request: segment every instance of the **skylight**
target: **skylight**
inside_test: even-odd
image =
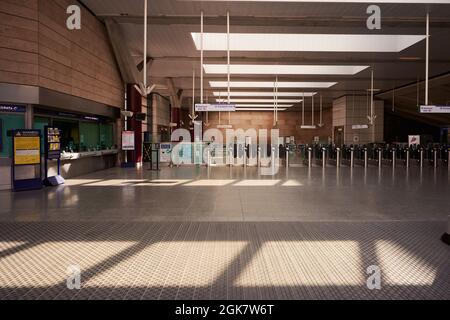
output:
[[[276,102],[275,99],[230,99],[230,103],[272,103]],[[279,104],[290,103],[300,103],[302,102],[301,98],[300,100],[288,99],[279,99],[277,100]],[[228,103],[228,99],[216,99],[217,104],[218,103]]]
[[[337,84],[336,82],[278,82],[278,88],[329,88]],[[274,88],[274,82],[246,82],[232,81],[230,83],[230,87],[235,88]],[[210,86],[214,88],[228,88],[228,81],[210,81]]]
[[[230,93],[230,96],[235,97],[273,97],[274,95],[273,91],[269,92],[242,92],[234,91]],[[277,96],[280,97],[313,97],[311,96],[318,94],[315,92],[304,92],[306,93],[298,92],[278,92]],[[215,92],[212,94],[216,97],[228,97],[228,93],[224,91],[225,92]]]
[[[282,52],[286,51],[303,52],[400,52],[425,39],[426,35],[388,35],[366,34],[269,34],[235,33],[230,35],[230,51],[263,51]],[[204,33],[203,44],[204,51],[227,51],[227,33]],[[201,33],[193,33],[191,34],[197,49],[200,50],[201,38]]]
[[[370,66],[334,65],[230,65],[230,74],[261,74],[284,75],[355,75],[368,68]],[[204,67],[205,73],[210,74],[228,74],[228,66],[225,64],[205,64]]]
[[[265,104],[236,104],[236,108],[264,108],[271,107],[271,105]],[[278,108],[289,108],[294,106],[292,104],[288,105],[284,104],[280,105],[279,103]],[[273,110],[273,107],[272,108]]]
[[[273,112],[274,110],[274,108],[239,108],[235,110],[238,111],[269,111]],[[278,108],[277,111],[286,111],[286,109],[284,108]]]

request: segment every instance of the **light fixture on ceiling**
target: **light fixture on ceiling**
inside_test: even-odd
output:
[[[419,57],[400,57],[399,60],[406,61],[420,61],[423,59]]]
[[[230,35],[230,51],[255,51],[286,52],[290,51],[299,52],[399,52],[427,38],[423,35],[384,35],[362,34],[283,34],[261,33],[235,33]],[[203,49],[206,51],[227,51],[227,34],[223,33],[205,33],[203,36]],[[201,33],[191,33],[192,37],[196,46],[197,50],[201,49]]]
[[[230,66],[230,74],[254,74],[299,75],[355,75],[370,67],[368,66],[336,65],[254,65],[239,64]],[[204,67],[205,73],[210,74],[228,74],[228,66],[223,64],[205,64]]]
[[[291,103],[300,103],[304,100],[284,99],[276,99],[278,100],[272,99],[230,99],[229,103],[268,103],[272,104],[276,102],[280,104]],[[218,103],[228,103],[228,99],[222,99],[216,99],[217,104]]]
[[[329,88],[337,84],[337,82],[278,82],[277,85],[278,88]],[[261,82],[235,81],[230,82],[230,87],[235,88],[274,88],[274,82]],[[228,87],[228,81],[210,81],[210,86],[213,88],[224,88]]]
[[[230,93],[230,96],[235,97],[273,97],[274,95],[273,91],[269,92],[244,92],[234,91]],[[311,97],[317,94],[316,92],[310,92],[306,93],[298,92],[278,92],[277,95],[279,97]],[[228,93],[226,92],[213,92],[214,97],[226,97]]]

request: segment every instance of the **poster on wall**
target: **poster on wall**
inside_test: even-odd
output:
[[[48,127],[46,125],[45,130],[45,151],[46,159],[51,160],[56,160],[60,159],[61,155],[61,132],[58,128]]]
[[[135,135],[134,131],[124,131],[122,134],[122,150],[127,151],[134,151],[135,149]]]
[[[14,156],[14,165],[37,165],[41,163],[40,151],[41,149],[40,131],[26,130],[28,131],[18,130],[14,132],[13,142],[14,148],[13,147]]]
[[[409,146],[416,145],[420,145],[420,135],[411,135],[409,136],[408,137],[408,144]]]

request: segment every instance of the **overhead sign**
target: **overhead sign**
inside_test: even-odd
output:
[[[195,111],[198,112],[235,112],[236,110],[236,105],[228,104],[196,104],[195,107]]]
[[[420,113],[432,113],[437,114],[435,113],[441,114],[446,113],[450,113],[450,106],[421,106],[420,109]]]
[[[41,163],[40,151],[41,149],[40,131],[38,130],[35,131],[31,130],[18,130],[14,132],[13,141],[14,149],[13,147],[14,157],[14,165],[36,165]]]
[[[21,105],[20,105],[1,104],[0,105],[0,112],[4,112],[19,113],[25,113],[26,111],[26,107]]]
[[[129,151],[134,151],[135,149],[135,135],[134,131],[124,131],[122,134],[122,150]]]

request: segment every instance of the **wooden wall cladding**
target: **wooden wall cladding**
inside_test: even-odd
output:
[[[298,126],[301,125],[301,112],[279,112],[278,117],[279,118],[278,125],[279,123],[280,136],[284,137],[289,136],[294,136],[297,143],[311,143],[317,135],[322,139],[326,139],[332,136],[332,109],[325,109],[323,112],[323,121],[325,125],[324,127],[313,130],[305,129],[299,129]],[[233,125],[233,129],[254,129],[258,130],[265,129],[270,130],[273,126],[273,112],[231,112],[231,124]],[[219,123],[219,115],[215,112],[208,115],[210,126],[204,128],[205,130],[209,128],[216,128]],[[228,124],[228,113],[221,113],[221,124]],[[307,125],[311,124],[311,112],[305,112],[305,124]],[[319,119],[319,115],[318,111],[315,115],[315,122],[317,125]],[[225,138],[225,131],[222,129],[224,136]],[[270,131],[267,132],[270,136]]]
[[[123,87],[121,78],[110,46],[105,26],[82,7],[82,30],[69,31],[66,26],[67,15],[66,11],[68,6],[77,2],[66,0],[0,0],[0,82],[38,86],[102,103],[119,108],[123,106]]]

